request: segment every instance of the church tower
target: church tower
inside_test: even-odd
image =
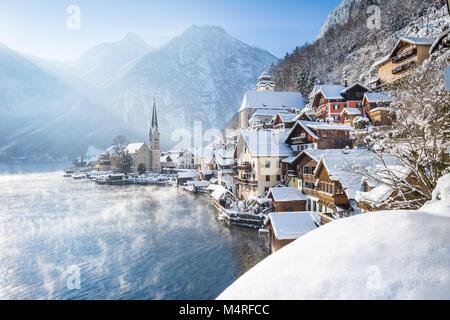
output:
[[[273,82],[273,78],[270,74],[265,71],[264,71],[259,78],[259,83],[257,84],[256,91],[274,91],[275,87],[275,83]]]
[[[156,100],[154,99],[153,107],[152,120],[150,129],[149,134],[150,159],[150,171],[157,172],[161,172],[160,157],[160,135],[158,127],[157,113],[156,108]]]

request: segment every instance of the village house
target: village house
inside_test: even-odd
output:
[[[166,174],[171,174],[175,172],[176,164],[169,153],[162,153],[160,158],[161,172],[162,172]]]
[[[112,167],[110,158],[108,154],[100,154],[102,155],[98,155],[98,156],[95,167],[96,171],[101,172],[110,171]]]
[[[296,92],[286,92],[274,91],[275,85],[272,80],[272,76],[264,72],[259,79],[259,83],[254,91],[247,91],[244,96],[241,106],[237,114],[238,126],[239,128],[244,129],[249,128],[250,124],[249,122],[252,118],[255,112],[262,113],[264,109],[266,113],[270,113],[269,116],[275,116],[278,112],[287,113],[291,113],[291,110],[302,110],[305,105],[304,101],[300,93]],[[255,117],[252,122],[255,121],[255,122],[260,121]]]
[[[337,154],[342,153],[342,150],[336,149],[332,149],[328,150],[305,150],[296,156],[290,157],[283,160],[282,165],[282,169],[285,185],[302,191],[306,199],[305,210],[312,212],[319,212],[319,198],[318,194],[315,190],[314,192],[316,180],[314,177],[314,172],[321,158],[322,154],[329,153],[327,154],[335,153]]]
[[[183,150],[173,150],[168,153],[170,156],[176,168],[181,169],[194,169],[198,168],[198,159],[197,154],[193,150],[185,149]]]
[[[393,118],[392,110],[390,106],[392,99],[389,95],[383,93],[377,92],[369,92],[365,94],[363,101],[364,107],[367,115],[373,126],[378,126],[391,125]]]
[[[269,233],[269,244],[272,252],[275,252],[309,232],[315,230],[319,225],[317,217],[313,213],[307,212],[278,212],[274,213],[270,213],[265,222],[268,227]]]
[[[358,83],[347,86],[346,81],[344,81],[344,85],[321,85],[316,87],[314,97],[312,101],[312,108],[316,110],[315,116],[317,121],[330,121],[336,123],[344,123],[344,117],[342,117],[342,112],[346,109],[350,108],[359,110],[359,116],[365,117],[365,114],[362,101],[365,93],[369,91],[369,89]]]
[[[210,145],[197,152],[198,161],[197,159],[198,166],[198,170],[200,173],[201,179],[205,180],[209,180],[213,175],[214,177],[214,172],[216,168],[215,159],[215,151],[214,146]]]
[[[150,150],[148,146],[144,143],[133,143],[128,145],[125,149],[125,153],[129,155],[132,159],[132,165],[131,169],[133,173],[137,173],[137,169],[139,165],[139,164],[143,164],[145,167],[147,172],[149,170],[150,166]]]
[[[386,56],[374,64],[371,68],[378,68],[378,85],[381,85],[395,81],[407,75],[415,66],[420,65],[430,56],[430,49],[436,39],[431,38],[400,37],[391,52]]]
[[[105,154],[109,160],[111,167],[116,167],[118,163],[119,159],[119,155],[117,152],[117,147],[113,145],[106,149]]]
[[[296,153],[308,149],[339,149],[344,148],[347,146],[351,147],[353,144],[353,138],[351,134],[352,129],[342,124],[329,124],[321,122],[297,121],[294,126],[288,134],[286,141]]]
[[[252,130],[272,128],[274,119],[277,114],[281,114],[287,116],[295,116],[294,110],[272,109],[257,109],[253,114],[249,122],[249,128]]]
[[[302,192],[298,189],[289,187],[274,187],[269,189],[269,194],[268,192],[267,198],[271,200],[273,208],[275,212],[281,212],[306,211],[306,198]]]
[[[291,113],[288,114],[284,113],[277,113],[277,114],[273,120],[273,129],[278,129],[288,131],[288,129],[292,129],[292,128],[298,120],[309,121],[313,121],[310,116],[303,111],[296,110],[295,114]]]
[[[215,164],[215,175],[218,181],[218,184],[223,186],[229,190],[235,193],[235,186],[233,181],[234,171],[234,154],[235,150],[234,146],[230,145],[219,149],[215,150],[215,156],[214,154]]]
[[[341,112],[340,116],[344,119],[344,125],[348,126],[352,126],[355,120],[359,118],[361,118],[361,110],[358,108],[346,108]]]
[[[181,172],[177,173],[177,186],[179,187],[184,185],[190,182],[198,181],[200,179],[200,175],[199,172],[189,171],[184,171],[186,172]]]
[[[235,158],[237,163],[235,180],[237,195],[239,199],[246,199],[251,196],[260,196],[276,185],[281,183],[281,161],[292,154],[292,150],[284,142],[286,139],[286,134],[282,131],[278,130],[266,131],[255,131],[243,130],[239,138],[235,152]]]
[[[410,200],[414,198],[414,194],[404,194],[400,195],[398,191],[393,188],[392,179],[395,177],[396,182],[403,182],[412,186],[417,186],[417,181],[411,174],[410,169],[398,164],[396,165],[390,165],[386,167],[378,165],[370,177],[365,177],[362,179],[363,187],[363,191],[357,191],[355,197],[358,206],[361,210],[362,213],[383,210],[390,210],[392,204]],[[405,210],[409,207],[405,206]]]

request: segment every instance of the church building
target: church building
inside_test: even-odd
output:
[[[160,135],[158,127],[157,113],[156,108],[156,100],[154,100],[153,107],[152,120],[150,129],[149,134],[150,160],[150,164],[149,171],[156,172],[161,172],[161,168],[160,159],[161,155],[160,148]]]
[[[267,116],[273,118],[279,113],[293,113],[293,110],[303,110],[305,103],[300,93],[296,92],[285,92],[275,91],[276,86],[271,75],[264,71],[260,77],[255,90],[249,90],[245,93],[242,104],[238,112],[238,128],[245,129],[249,127],[253,116],[255,114]]]

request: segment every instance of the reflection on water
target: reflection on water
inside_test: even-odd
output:
[[[229,228],[215,218],[213,207],[207,199],[168,187],[138,186],[115,187],[98,186],[91,182],[62,178],[62,172],[49,173],[42,169],[43,173],[0,174],[0,299],[213,299],[244,272],[268,255],[267,239],[254,231],[240,228]],[[72,275],[71,266],[80,269],[80,289],[69,289],[68,280]]]

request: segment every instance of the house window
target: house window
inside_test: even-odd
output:
[[[334,111],[335,110],[339,110],[340,108],[340,106],[336,104],[336,105],[333,106]]]
[[[280,181],[281,180],[281,176],[279,175],[276,176],[277,181]]]
[[[340,116],[338,115],[333,117],[335,119],[333,120],[339,121],[340,120]]]
[[[266,175],[266,182],[270,182],[270,175]]]
[[[270,161],[266,161],[265,163],[265,167],[268,168],[270,168]]]

